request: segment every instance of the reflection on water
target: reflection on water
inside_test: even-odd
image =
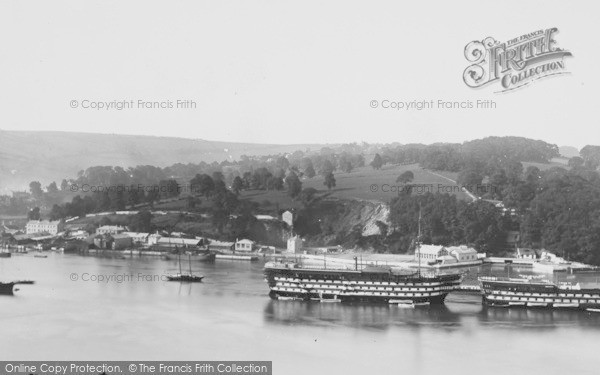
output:
[[[481,315],[479,315],[481,323],[498,327],[525,329],[556,329],[563,328],[567,326],[582,327],[588,327],[594,329],[600,329],[600,314],[576,310],[559,310],[513,308],[491,307],[482,307]]]
[[[460,329],[462,320],[474,317],[480,325],[490,328],[545,329],[549,330],[563,328],[570,325],[600,329],[600,314],[575,310],[555,310],[493,307],[481,306],[479,296],[468,296],[469,302],[457,301],[454,296],[450,296],[446,304],[441,306],[417,306],[413,308],[399,307],[395,305],[373,304],[324,304],[316,302],[288,301],[271,301],[266,304],[264,311],[265,321],[272,324],[313,326],[318,327],[353,327],[351,328],[386,330],[392,327],[427,328],[434,327],[445,330]]]
[[[384,330],[394,326],[403,326],[417,328],[434,324],[438,325],[442,328],[449,328],[460,325],[460,315],[452,312],[445,306],[417,306],[413,308],[399,307],[395,305],[375,304],[340,304],[294,301],[272,301],[266,304],[264,314],[266,322],[287,325],[306,325],[320,327],[328,327],[326,326],[361,328]]]
[[[193,263],[194,271],[206,276],[202,283],[186,284],[161,281],[95,282],[71,281],[71,273],[106,275],[123,274],[162,275],[178,271],[177,261],[133,257],[126,259],[54,254],[45,259],[26,254],[0,260],[0,280],[35,279],[37,284],[22,287],[15,297],[0,296],[0,333],[11,340],[0,340],[0,352],[5,359],[117,360],[134,359],[187,360],[272,360],[277,374],[343,374],[390,373],[390,368],[396,368],[398,373],[435,374],[439,373],[482,374],[526,373],[565,374],[565,369],[578,374],[590,372],[596,362],[596,349],[600,336],[600,314],[563,310],[534,310],[482,307],[480,295],[450,294],[444,306],[421,306],[406,308],[381,304],[323,304],[315,302],[277,301],[269,299],[261,263],[218,261],[213,264]],[[468,282],[475,282],[477,274],[527,273],[531,270],[506,269],[502,267],[472,268],[466,277]],[[498,360],[498,353],[508,360],[500,367],[490,367],[490,363]],[[584,275],[581,279],[591,283],[598,275]],[[468,366],[456,358],[470,358]]]

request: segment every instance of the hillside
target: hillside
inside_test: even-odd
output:
[[[286,145],[253,144],[209,141],[198,139],[128,135],[81,133],[68,132],[8,131],[0,130],[0,192],[10,189],[25,189],[30,181],[37,180],[45,185],[52,181],[60,182],[63,178],[71,178],[76,176],[78,171],[95,165],[106,165],[126,167],[140,165],[150,165],[163,167],[177,163],[198,163],[202,161],[208,162],[239,159],[240,155],[264,155],[310,149],[320,149],[323,145],[310,145],[306,144]]]

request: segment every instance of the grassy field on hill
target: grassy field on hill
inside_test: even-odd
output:
[[[455,180],[456,174],[449,172],[434,172],[422,169],[417,163],[409,165],[385,165],[379,171],[369,167],[362,167],[347,173],[336,171],[334,175],[336,180],[336,187],[331,190],[332,196],[343,198],[351,198],[380,201],[388,203],[393,198],[398,195],[397,191],[402,189],[402,184],[395,181],[404,171],[412,171],[414,175],[413,185],[418,185],[414,193],[438,192],[456,194],[459,199],[469,199],[467,195],[459,191],[456,186],[451,180]],[[317,176],[311,179],[303,179],[303,188],[311,187],[325,193],[327,189],[323,184],[323,176]]]

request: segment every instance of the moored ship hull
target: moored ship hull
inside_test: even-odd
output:
[[[271,290],[269,296],[274,299],[292,299],[308,301],[314,300],[324,302],[353,302],[386,303],[443,304],[446,296],[458,286],[462,278],[460,274],[427,276],[414,274],[404,275],[378,269],[350,270],[335,270],[308,268],[275,264],[266,264],[265,269],[265,276]]]
[[[1,282],[0,283],[0,295],[13,295],[13,288],[15,284],[14,282],[5,283]]]
[[[600,289],[581,288],[578,286],[559,286],[550,282],[515,279],[486,277],[479,278],[481,284],[482,296],[482,303],[487,306],[534,308],[574,309],[591,310],[600,308]]]

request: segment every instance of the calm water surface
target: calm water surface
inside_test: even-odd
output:
[[[0,260],[0,280],[35,279],[36,285],[20,285],[15,297],[0,296],[0,359],[9,360],[272,360],[275,374],[504,374],[597,374],[600,343],[600,314],[575,311],[558,311],[482,308],[479,296],[459,294],[449,296],[445,306],[409,309],[383,305],[325,304],[270,300],[262,272],[263,263],[218,261],[214,264],[193,263],[194,270],[206,276],[201,284],[183,284],[160,281],[160,275],[177,271],[177,262],[148,258],[120,259],[73,255],[51,254],[46,259],[27,254]],[[88,280],[94,275],[135,275],[131,280],[101,282]],[[474,270],[470,278],[474,279],[476,272],[502,274],[509,270],[501,268]],[[159,280],[138,280],[138,274],[153,276]],[[595,282],[599,275],[589,275],[580,281]],[[512,274],[528,272],[511,269]]]

